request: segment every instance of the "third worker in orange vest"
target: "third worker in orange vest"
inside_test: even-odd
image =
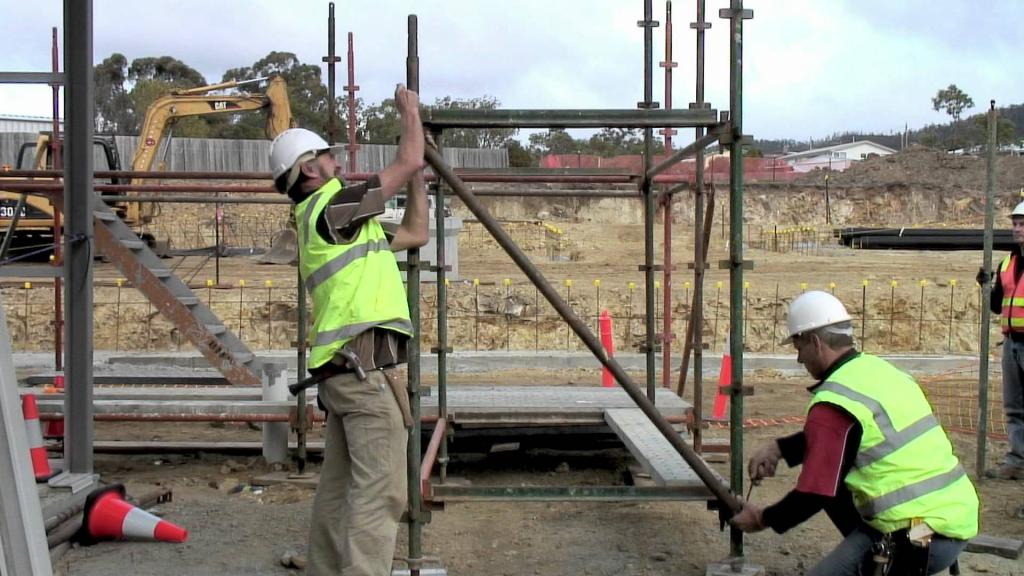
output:
[[[1024,480],[1024,283],[1021,279],[1024,268],[1024,202],[1020,202],[1010,214],[1013,238],[1019,247],[1003,259],[992,282],[990,307],[992,312],[1001,315],[1000,326],[1004,336],[1002,362],[1003,400],[1009,443],[1009,449],[1000,467],[986,471],[986,477],[1010,480]],[[976,279],[983,285],[991,278],[983,268]]]

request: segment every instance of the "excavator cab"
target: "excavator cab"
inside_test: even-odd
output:
[[[265,80],[264,78],[239,82],[234,81],[177,91],[157,99],[147,110],[140,134],[140,141],[129,168],[134,171],[149,171],[153,169],[156,157],[170,135],[171,128],[176,120],[183,117],[253,111],[263,111],[267,114],[266,131],[269,139],[292,126],[292,121],[286,82],[279,76],[272,77],[265,93],[209,94],[214,92]],[[48,239],[52,244],[53,208],[49,200],[42,196],[3,192],[2,177],[0,173],[0,233],[6,230],[18,245],[40,246]],[[152,246],[156,243],[151,234],[140,232],[159,212],[159,204],[126,201],[109,203],[116,214]],[[19,152],[17,167],[25,169],[44,169],[53,167],[50,158],[49,133],[40,133],[35,144],[27,143]],[[121,170],[121,162],[112,138],[96,137],[95,170]],[[146,183],[145,178],[110,183],[138,185]]]
[[[43,195],[4,192],[2,178],[0,178],[0,231],[5,235],[11,235],[11,239],[4,242],[7,246],[7,253],[3,257],[35,254],[34,260],[44,261],[48,256],[47,246],[53,246],[53,206],[49,198]],[[15,165],[18,170],[53,170],[51,141],[52,133],[40,132],[35,142],[26,142],[19,148]],[[120,170],[120,159],[112,136],[97,135],[94,139],[94,166],[97,171]],[[114,184],[125,183],[111,178],[108,183]]]

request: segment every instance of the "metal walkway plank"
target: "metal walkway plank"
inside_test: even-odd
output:
[[[638,408],[626,409],[617,408],[605,410],[605,419],[641,465],[660,486],[685,486],[702,483],[698,476],[642,411]]]

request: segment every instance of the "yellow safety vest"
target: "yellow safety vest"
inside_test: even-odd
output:
[[[295,213],[300,251],[299,270],[313,303],[314,325],[313,342],[308,362],[309,368],[316,368],[330,361],[336,352],[357,335],[370,328],[380,327],[396,331],[411,337],[413,333],[403,281],[383,229],[374,217],[362,224],[354,240],[347,244],[335,244],[325,241],[316,230],[316,222],[343,184],[337,179],[332,179],[296,206]]]
[[[861,354],[842,365],[823,383],[816,388],[808,409],[821,402],[833,404],[844,409],[856,418],[863,431],[855,462],[845,479],[860,515],[872,527],[884,533],[908,528],[912,519],[921,518],[936,532],[951,538],[969,539],[978,533],[979,501],[974,487],[953,451],[952,445],[935,416],[921,388],[911,377],[888,362],[872,355]]]

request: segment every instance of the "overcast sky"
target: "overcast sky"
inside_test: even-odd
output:
[[[948,121],[948,116],[932,110],[930,98],[952,82],[972,96],[980,113],[993,98],[1001,105],[1024,103],[1024,81],[1019,64],[1024,1],[992,0],[983,3],[966,0],[746,0],[756,17],[745,24],[745,132],[760,138],[816,138],[843,131],[895,131]],[[633,108],[643,97],[643,32],[635,23],[643,17],[643,0],[376,0],[336,3],[337,50],[343,59],[337,70],[339,94],[345,84],[346,32],[355,32],[356,80],[363,100],[375,103],[388,96],[405,75],[406,15],[418,14],[422,97],[428,103],[444,95],[465,98],[494,95],[504,108]],[[250,65],[273,50],[295,52],[303,63],[318,63],[327,52],[327,2],[306,0],[148,0],[94,0],[94,62],[120,51],[129,58],[170,55],[200,71],[209,82],[218,82],[226,69]],[[60,0],[5,1],[0,26],[0,71],[49,71],[51,26],[62,27]],[[695,1],[677,0],[673,3],[674,53],[673,105],[679,109],[694,99],[695,35],[688,24],[695,20]],[[728,23],[717,16],[728,0],[708,0],[707,100],[717,109],[728,109]],[[0,86],[0,114],[49,115],[52,109],[48,86]],[[655,30],[655,99],[664,105],[664,76],[657,63],[664,59],[665,1],[654,0],[654,13],[661,26]]]

